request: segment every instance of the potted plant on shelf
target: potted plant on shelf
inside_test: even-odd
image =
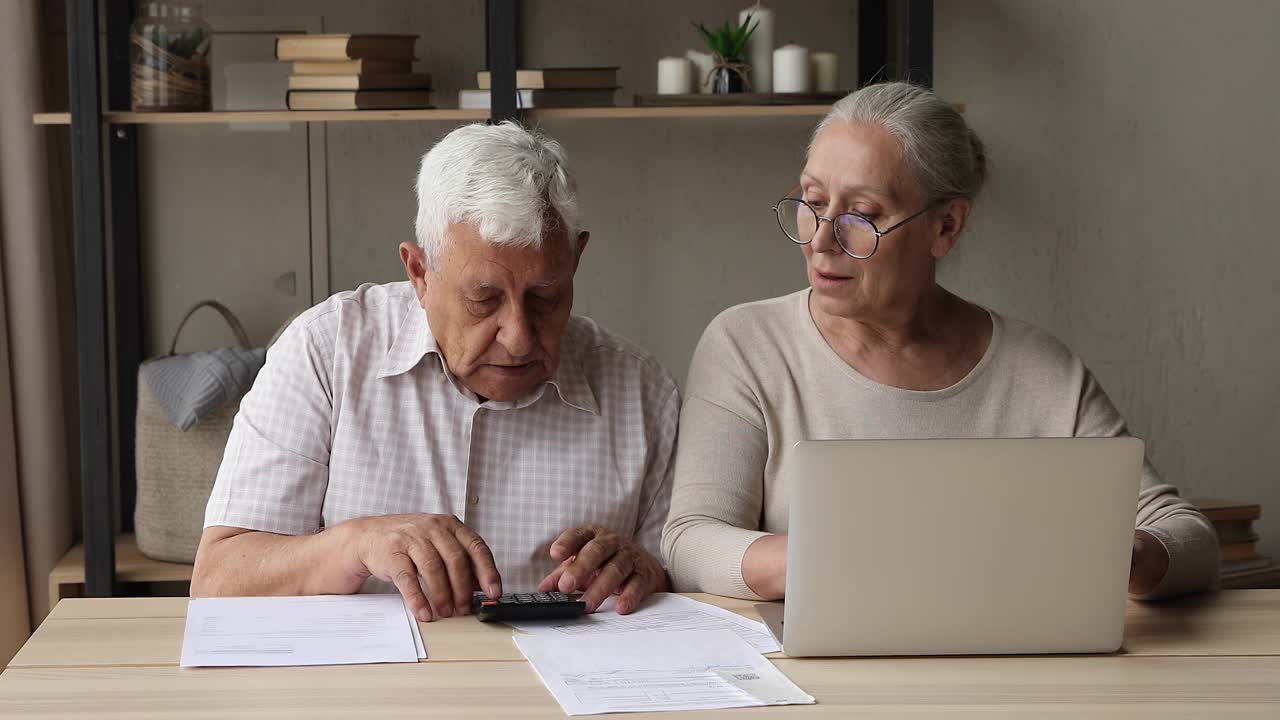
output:
[[[747,92],[752,88],[748,76],[751,67],[743,60],[747,43],[758,23],[749,16],[735,28],[728,20],[720,28],[709,29],[699,22],[694,24],[714,57],[712,91],[719,94]],[[697,84],[704,82],[706,78],[699,78]]]

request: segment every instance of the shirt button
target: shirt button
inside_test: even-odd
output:
[[[473,505],[477,505],[479,501],[479,496],[475,494],[471,494],[468,499],[469,504]]]

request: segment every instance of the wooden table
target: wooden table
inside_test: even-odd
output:
[[[178,667],[186,604],[183,598],[69,600],[62,601],[0,676],[0,717],[203,718],[237,717],[304,718],[561,718],[565,716],[511,642],[511,630],[460,617],[422,625],[429,660],[416,664],[295,668],[183,669]],[[690,716],[753,718],[796,717],[1021,717],[1280,718],[1280,590],[1227,591],[1167,605],[1130,604],[1124,652],[1109,656],[846,659],[797,659],[773,656],[779,668],[820,702],[814,706],[715,711]],[[693,596],[754,617],[751,603],[708,596]],[[629,717],[676,717],[680,714],[649,714]]]

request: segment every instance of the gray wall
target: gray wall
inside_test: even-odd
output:
[[[1273,482],[1280,455],[1280,383],[1273,372],[1280,290],[1272,269],[1280,259],[1273,219],[1280,101],[1272,75],[1280,59],[1270,31],[1280,25],[1280,5],[1261,2],[973,2],[936,2],[936,85],[944,96],[967,105],[967,116],[990,145],[994,175],[963,244],[943,270],[944,283],[966,296],[1046,327],[1066,340],[1094,369],[1170,481],[1189,493],[1227,495],[1265,503],[1264,551],[1280,556],[1280,484]],[[777,236],[768,207],[794,183],[812,120],[547,121],[544,128],[567,146],[579,178],[586,225],[594,234],[578,283],[578,308],[652,349],[680,379],[705,322],[727,305],[795,290],[804,282],[800,254]],[[196,172],[168,169],[192,193],[181,199],[173,182],[145,186],[152,199],[147,258],[167,273],[152,284],[153,349],[168,337],[182,306],[218,288],[212,279],[227,276],[234,306],[237,286],[258,288],[292,266],[306,274],[307,202],[327,207],[330,290],[401,278],[394,246],[410,237],[416,159],[453,125],[433,122],[316,124],[327,169],[327,196],[299,197],[294,186],[308,175],[304,126],[242,142],[224,128],[160,128],[150,143],[182,143]],[[695,45],[688,20],[717,21],[749,3],[720,0],[643,3],[525,0],[524,64],[622,64],[623,97],[653,90],[655,59]],[[418,52],[447,105],[483,63],[483,3],[407,0],[373,2],[208,0],[207,15],[319,16],[326,31],[409,31],[423,33]],[[841,52],[843,83],[853,80],[855,3],[773,1],[781,16],[778,39]],[[259,342],[306,297],[282,298],[251,288],[239,308]],[[249,265],[190,248],[207,242],[270,259]],[[190,343],[225,337],[209,318]],[[279,190],[282,201],[265,207],[253,199]],[[213,205],[240,196],[242,206]],[[200,190],[223,182],[244,187]]]
[[[967,104],[967,117],[990,147],[994,174],[960,253],[947,265],[943,280],[961,293],[1052,329],[1086,359],[1141,437],[1166,478],[1188,494],[1222,495],[1264,503],[1263,552],[1280,556],[1280,378],[1276,371],[1280,347],[1280,287],[1274,271],[1280,260],[1276,216],[1280,160],[1280,97],[1275,80],[1280,54],[1273,32],[1280,24],[1280,4],[1245,0],[1218,3],[1137,1],[1039,2],[978,0],[935,4],[936,86],[946,96]]]

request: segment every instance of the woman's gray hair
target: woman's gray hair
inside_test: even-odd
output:
[[[815,130],[813,138],[834,123],[880,126],[890,132],[899,142],[905,159],[927,200],[933,202],[959,198],[975,199],[986,178],[987,162],[983,143],[969,127],[958,110],[926,88],[902,82],[886,82],[865,87],[848,95],[836,103]]]
[[[416,183],[418,206],[415,221],[415,235],[433,268],[451,223],[476,224],[483,239],[494,244],[541,248],[547,233],[563,229],[575,250],[578,242],[578,206],[575,183],[568,167],[566,154],[560,144],[541,134],[509,121],[497,125],[471,124],[452,131],[423,156]]]

